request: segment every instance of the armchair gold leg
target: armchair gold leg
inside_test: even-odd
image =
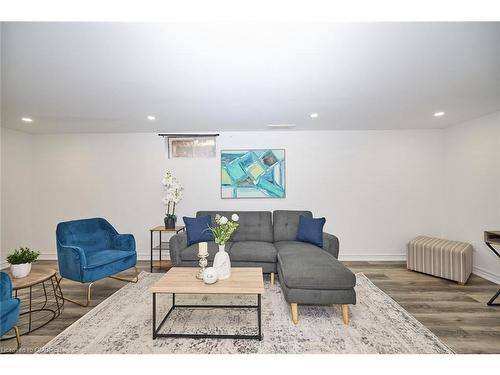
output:
[[[2,347],[0,347],[0,354],[14,354],[19,351],[19,350],[21,346],[20,334],[19,330],[17,326],[15,326],[11,328],[15,331],[15,335],[17,344],[15,349],[4,350],[4,348]]]
[[[20,349],[21,345],[20,335],[19,330],[17,326],[14,326],[13,328],[15,331],[16,338],[17,344],[16,352]]]
[[[91,299],[91,289],[94,283],[95,282],[91,282],[89,285],[88,283],[87,292],[87,298],[84,304],[81,302],[65,297],[60,286],[60,282],[62,281],[63,277],[61,277],[58,281],[58,288],[61,294],[57,296],[57,297],[69,302],[76,304],[83,307],[88,307]],[[138,282],[138,271],[136,267],[134,265],[135,277],[132,279],[124,278],[117,276],[109,276],[109,278],[111,278],[122,281],[136,283]]]
[[[110,278],[122,281],[127,282],[137,283],[138,281],[138,271],[136,267],[134,266],[135,273],[135,277],[133,279],[125,278],[117,276],[109,276],[109,278]]]
[[[80,302],[69,298],[65,297],[60,286],[60,282],[62,281],[63,277],[61,277],[58,281],[58,288],[61,294],[62,295],[57,296],[57,297],[69,302],[76,304],[83,307],[88,307],[89,304],[91,299],[91,289],[94,283],[95,282],[91,282],[87,287],[87,298],[85,303]]]
[[[275,274],[273,271],[270,275],[271,277],[271,285],[274,285],[275,283]]]

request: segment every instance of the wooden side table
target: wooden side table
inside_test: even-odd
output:
[[[169,242],[162,242],[162,233],[167,232],[170,236],[181,232],[185,230],[185,226],[177,226],[174,228],[168,229],[164,226],[157,226],[157,227],[150,229],[150,272],[153,272],[153,267],[162,268],[162,251],[169,251]],[[155,262],[153,260],[153,255],[155,251],[158,252],[159,258],[157,263]],[[156,247],[154,241],[154,233],[158,233],[158,244]],[[165,265],[165,269],[171,267],[170,261],[164,261]],[[156,263],[157,266],[153,264]]]
[[[38,329],[43,327],[56,318],[62,313],[64,306],[64,300],[60,298],[61,292],[58,283],[56,270],[51,268],[34,266],[29,275],[23,278],[11,278],[14,295],[21,300],[21,310],[18,325],[21,335],[25,335]],[[2,338],[2,340],[10,339],[16,336]]]

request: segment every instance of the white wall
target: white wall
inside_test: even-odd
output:
[[[178,216],[191,215],[200,209],[268,210],[279,209],[311,209],[316,216],[327,216],[326,229],[341,238],[341,256],[345,259],[404,259],[406,242],[412,237],[423,233],[440,236],[440,190],[442,174],[442,130],[403,131],[274,132],[235,132],[222,134],[218,139],[218,148],[286,148],[287,199],[221,200],[219,188],[219,157],[212,159],[166,159],[163,140],[155,134],[103,134],[33,135],[33,241],[46,257],[55,257],[54,231],[57,223],[64,220],[95,216],[105,216],[121,231],[135,234],[141,258],[149,257],[149,228],[161,224],[164,208],[160,201],[162,194],[161,177],[167,168],[172,170],[185,187],[185,199],[179,206]]]
[[[120,231],[133,233],[136,237],[141,258],[149,256],[149,228],[161,224],[164,209],[160,201],[162,194],[161,178],[166,168],[173,170],[186,189],[185,199],[179,207],[178,215],[193,215],[198,209],[311,209],[315,215],[327,217],[326,229],[340,237],[342,259],[404,259],[406,241],[415,235],[428,234],[472,242],[474,246],[474,272],[500,283],[500,266],[498,260],[483,243],[483,230],[500,229],[500,112],[442,130],[295,132],[243,132],[223,133],[218,139],[218,148],[285,148],[287,161],[287,199],[221,200],[219,189],[219,159],[166,159],[163,141],[155,134],[101,134],[31,135],[3,128],[1,136],[2,197],[1,202],[1,241],[2,257],[12,248],[25,245],[41,250],[44,258],[55,259],[54,229],[58,222],[81,217],[106,216]]]
[[[34,222],[33,217],[33,192],[36,181],[32,179],[33,169],[33,156],[32,152],[33,142],[33,136],[22,132],[2,128],[1,147],[1,239],[2,267],[6,265],[4,260],[8,251],[21,246],[39,246],[32,239]]]
[[[445,176],[445,206],[444,235],[450,238],[472,242],[474,249],[474,272],[480,275],[500,283],[500,260],[484,245],[483,236],[483,230],[500,230],[500,112],[458,125],[450,127],[445,130],[445,162],[444,166]]]

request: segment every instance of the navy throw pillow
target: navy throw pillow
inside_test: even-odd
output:
[[[317,246],[322,247],[323,245],[323,227],[326,222],[326,218],[308,218],[300,214],[299,220],[299,224],[296,239],[298,241],[310,243]]]
[[[185,224],[187,235],[187,246],[201,242],[213,241],[214,240],[212,232],[208,228],[211,224],[211,218],[208,214],[207,216],[197,217],[199,218],[182,217]]]

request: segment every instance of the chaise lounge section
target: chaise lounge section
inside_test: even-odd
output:
[[[337,259],[339,251],[339,241],[337,237],[328,233],[323,233],[323,248],[310,244],[295,240],[298,229],[300,215],[311,219],[313,214],[309,211],[274,211],[273,215],[274,229],[274,244],[278,251],[278,262],[277,266],[280,283],[286,300],[291,306],[292,321],[298,324],[298,305],[325,305],[340,304],[345,325],[349,323],[349,304],[356,304],[356,296],[354,288],[356,281],[354,274]]]
[[[330,233],[323,233],[323,247],[296,240],[300,217],[313,218],[311,211],[297,211],[279,210],[274,212],[266,211],[236,211],[239,216],[239,227],[234,233],[230,242],[226,243],[226,249],[230,256],[232,267],[261,267],[263,272],[271,275],[271,283],[274,284],[275,273],[278,273],[285,299],[291,306],[292,322],[298,324],[298,305],[325,305],[340,304],[344,323],[349,324],[349,304],[356,304],[356,296],[354,288],[356,280],[354,274],[337,260],[339,249],[339,239]],[[198,263],[198,244],[187,246],[187,233],[180,233],[170,238],[170,255],[174,266],[196,267]],[[200,217],[209,215],[214,225],[215,214],[219,214],[230,217],[235,211],[200,211],[195,216]],[[211,264],[218,249],[217,244],[211,240],[208,244],[209,264]]]

